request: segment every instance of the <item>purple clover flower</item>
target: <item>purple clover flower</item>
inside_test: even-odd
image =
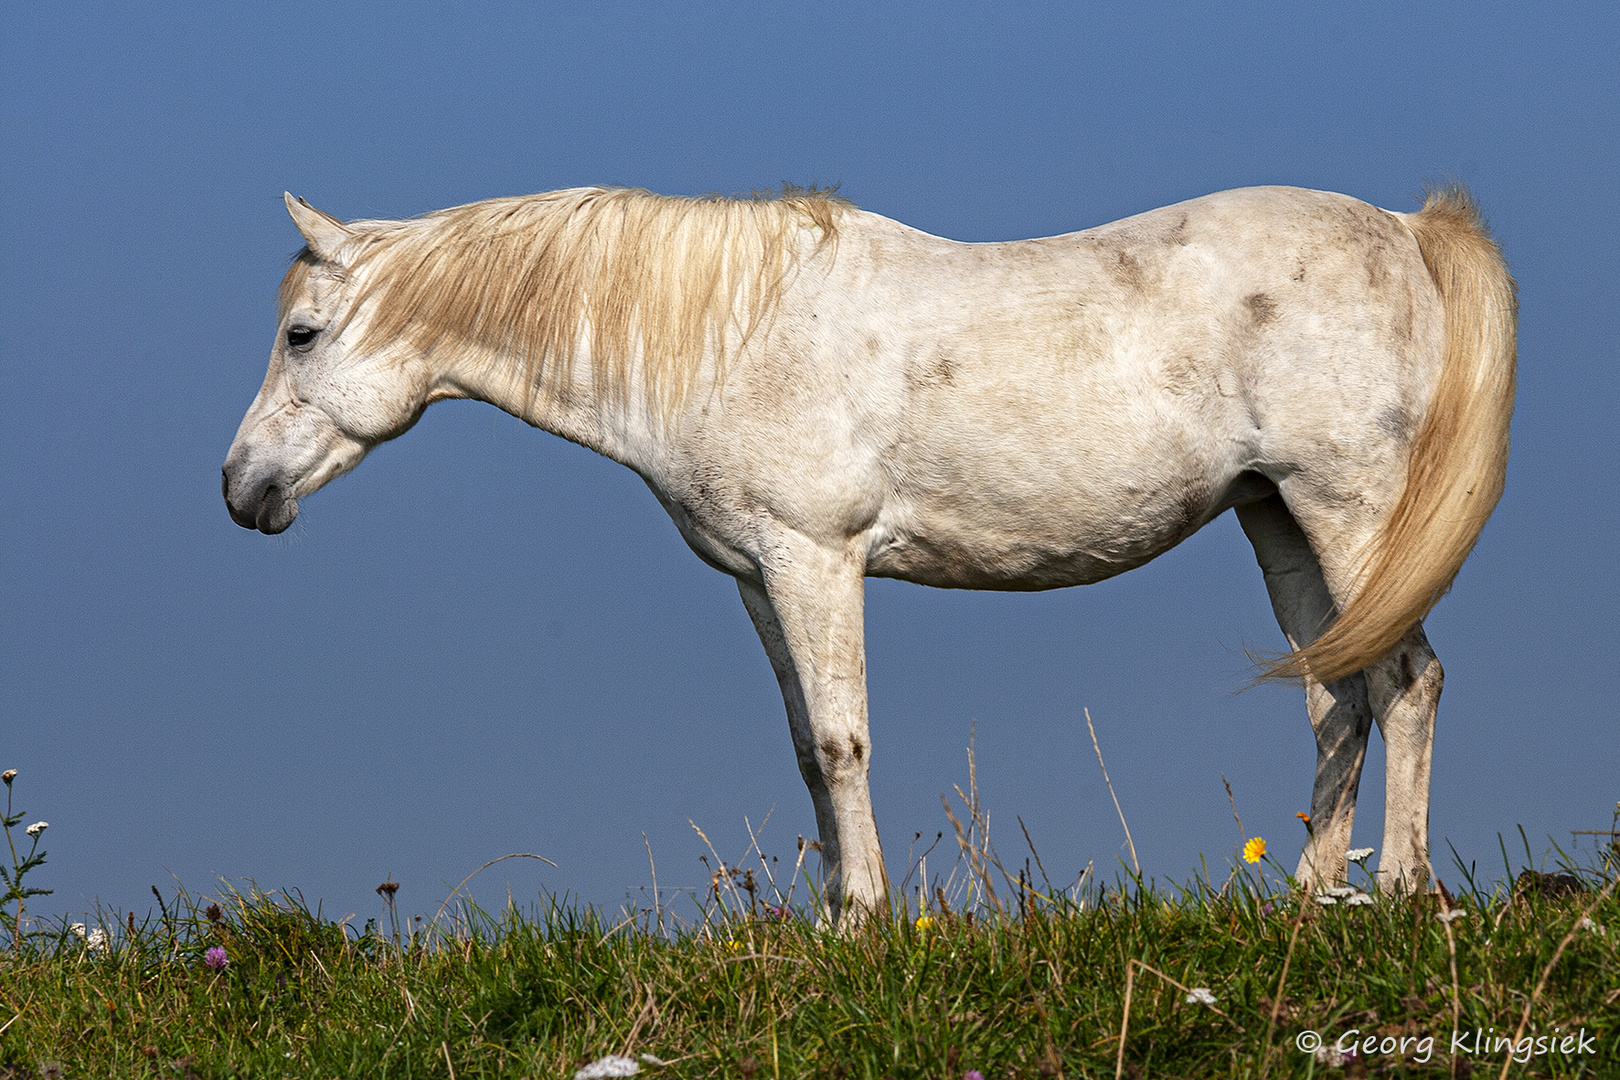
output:
[[[228,964],[227,952],[223,946],[213,946],[206,951],[204,959],[205,966],[216,971],[223,970]]]
[[[970,1070],[964,1073],[963,1080],[984,1080],[983,1074],[976,1070]]]

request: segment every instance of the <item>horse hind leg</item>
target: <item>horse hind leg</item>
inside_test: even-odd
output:
[[[1427,889],[1429,881],[1428,826],[1430,779],[1436,714],[1444,680],[1443,669],[1419,624],[1413,625],[1393,650],[1365,670],[1369,697],[1386,749],[1386,804],[1383,846],[1379,855],[1378,879],[1382,889],[1411,892]]]
[[[1310,835],[1299,862],[1295,878],[1307,889],[1344,880],[1359,784],[1372,723],[1367,679],[1359,673],[1325,684],[1307,680],[1305,687],[1306,707],[1318,750],[1310,813]],[[1316,556],[1306,536],[1279,495],[1238,507],[1237,516],[1255,551],[1279,625],[1293,650],[1314,640],[1336,609]]]
[[[1363,680],[1365,699],[1386,746],[1385,836],[1378,863],[1378,882],[1383,889],[1413,891],[1428,888],[1428,809],[1435,720],[1444,674],[1420,624],[1413,624],[1389,651],[1366,666],[1355,678]],[[1375,535],[1378,522],[1373,516],[1354,513],[1354,508],[1298,477],[1283,486],[1286,508],[1316,556],[1326,595],[1341,600],[1354,588],[1358,557]],[[1374,490],[1376,477],[1366,476],[1350,481],[1356,489]]]

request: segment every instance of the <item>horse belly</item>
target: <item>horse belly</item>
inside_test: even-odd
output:
[[[1016,357],[994,365],[961,364],[957,393],[912,396],[907,425],[882,456],[891,487],[869,544],[869,573],[940,587],[1037,590],[1098,582],[1140,565],[1175,546],[1244,494],[1233,490],[1251,455],[1247,414],[1239,402],[1220,393],[1215,370],[1186,388],[1164,389],[1153,350],[1128,346],[1089,361],[1053,364]],[[1188,343],[1188,355],[1222,356],[1222,344],[1200,330]],[[1040,348],[1029,345],[1025,356],[1040,357]]]
[[[962,490],[888,506],[872,530],[867,572],[871,576],[892,577],[935,587],[1010,590],[1039,590],[1094,583],[1141,565],[1175,546],[1229,506],[1250,496],[1242,482],[1230,477],[1209,478],[1187,469],[1158,479],[1057,490],[1010,492],[1004,488]]]

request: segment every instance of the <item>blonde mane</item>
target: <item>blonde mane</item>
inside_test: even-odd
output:
[[[596,393],[623,404],[632,385],[632,368],[640,367],[649,408],[670,420],[691,392],[705,357],[713,356],[717,382],[728,360],[770,316],[798,260],[800,229],[815,229],[818,247],[836,242],[838,217],[849,204],[829,191],[786,187],[779,193],[757,198],[669,197],[638,189],[584,188],[473,203],[404,221],[360,221],[347,226],[355,237],[340,253],[345,272],[365,282],[349,311],[371,305],[359,350],[401,345],[426,354],[440,349],[473,350],[496,364],[516,360],[514,376],[528,393],[557,391],[570,380],[575,347],[587,334]],[[318,259],[306,249],[295,260],[280,288],[284,313]]]

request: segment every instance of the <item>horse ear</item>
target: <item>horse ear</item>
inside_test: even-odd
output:
[[[349,229],[339,220],[315,208],[302,199],[284,192],[284,198],[289,214],[314,255],[323,259],[330,259],[342,244],[352,237]]]

